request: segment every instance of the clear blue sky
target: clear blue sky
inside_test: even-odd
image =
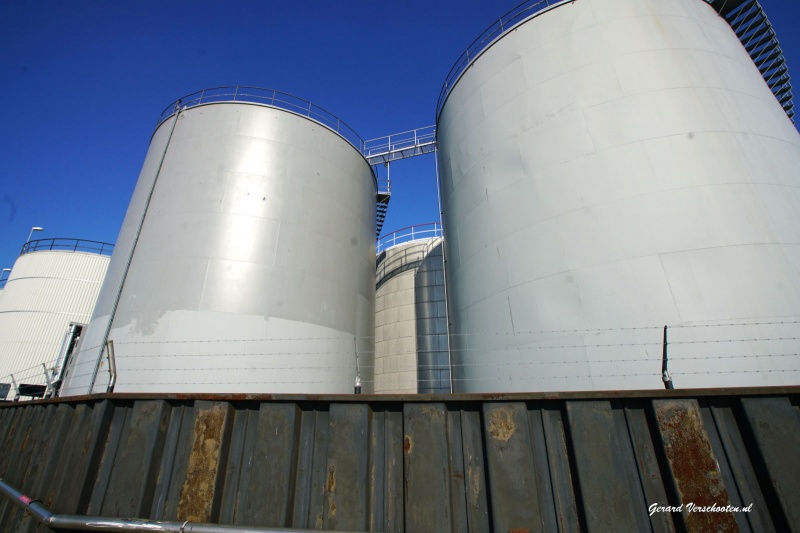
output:
[[[495,19],[516,5],[520,0],[356,0],[289,2],[244,0],[227,4],[205,0],[68,1],[0,0],[0,94],[3,108],[0,131],[0,267],[10,269],[32,225],[46,228],[39,238],[68,237],[114,242],[161,109],[177,98],[203,88],[225,85],[249,85],[277,89],[305,98],[339,116],[366,139],[433,124],[436,102],[444,77],[465,47]],[[437,219],[434,161],[430,155],[392,165],[393,197],[384,231]],[[796,85],[800,89],[800,3],[796,0],[760,0],[777,30]]]

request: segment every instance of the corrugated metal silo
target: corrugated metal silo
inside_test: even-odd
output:
[[[708,3],[698,0],[579,0],[546,6],[532,1],[519,16],[483,35],[504,34],[454,71],[437,123],[445,229],[455,389],[464,392],[661,388],[663,325],[669,325],[668,364],[676,387],[796,384],[800,378],[797,345],[800,296],[800,137],[730,26]],[[521,22],[532,10],[545,9]]]
[[[0,383],[10,385],[5,394],[0,395],[0,400],[6,397],[13,398],[17,393],[15,385],[34,385],[41,388],[36,395],[41,394],[49,379],[54,379],[58,369],[54,372],[60,349],[71,323],[86,324],[89,320],[109,264],[108,254],[113,249],[113,245],[73,239],[44,239],[27,243],[15,263],[2,292],[0,303]]]
[[[374,306],[374,249],[376,178],[359,150],[361,140],[339,120],[312,104],[275,91],[234,87],[199,93],[182,99],[180,113],[166,112],[154,135],[120,233],[117,248],[83,345],[98,346],[113,340],[118,377],[115,391],[353,393],[358,351],[364,368],[361,378],[370,384]],[[97,348],[83,351],[67,378],[67,394],[105,390],[109,379],[105,356]]]

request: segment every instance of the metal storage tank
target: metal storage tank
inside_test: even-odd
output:
[[[578,0],[550,5],[531,1],[484,33],[453,71],[440,100],[437,128],[445,234],[455,390],[467,392],[662,388],[663,325],[668,325],[668,371],[676,388],[797,384],[800,378],[797,344],[800,309],[800,137],[731,27],[707,1],[689,0]]]
[[[375,372],[375,393],[450,393],[450,382],[441,229],[440,223],[430,223],[399,229],[378,239],[376,267]]]
[[[63,363],[59,357],[65,337],[69,334],[70,324],[86,324],[89,320],[109,264],[109,257],[114,245],[92,241],[73,239],[51,238],[31,241],[25,244],[6,281],[0,302],[0,400],[15,398],[20,392],[19,386],[24,386],[21,396],[41,396],[45,391],[48,380],[56,382]]]
[[[84,343],[85,348],[70,370],[65,388],[69,394],[105,391],[110,381],[106,354],[99,348],[112,340],[117,367],[116,392],[264,392],[353,393],[359,363],[366,393],[371,383],[374,324],[374,250],[376,177],[360,151],[362,140],[340,120],[313,104],[277,91],[244,87],[227,87],[204,91],[185,97],[166,110],[154,134],[118,239],[118,244]]]

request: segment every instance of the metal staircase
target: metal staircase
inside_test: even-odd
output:
[[[705,0],[710,4],[725,18],[743,45],[777,100],[783,108],[789,118],[794,122],[794,110],[793,95],[789,71],[775,32],[758,0]]]
[[[379,237],[388,211],[388,207],[391,194],[389,190],[381,191],[380,188],[376,196],[376,237]]]

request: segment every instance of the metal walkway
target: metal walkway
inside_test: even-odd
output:
[[[375,166],[382,164],[388,166],[391,162],[411,157],[427,154],[436,151],[436,130],[434,125],[364,141],[362,153],[369,164]],[[380,236],[387,213],[391,194],[390,185],[390,179],[378,181],[378,193],[376,197],[376,237]]]
[[[365,141],[363,153],[370,165],[385,164],[393,161],[434,152],[436,148],[436,131],[434,125]]]

